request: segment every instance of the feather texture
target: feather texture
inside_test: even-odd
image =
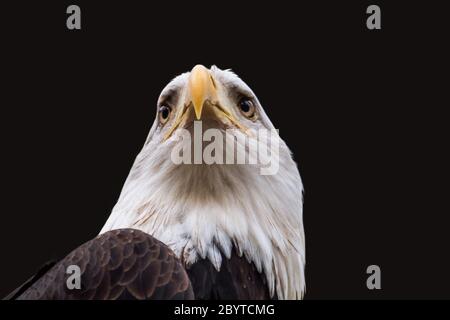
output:
[[[28,283],[8,298],[22,300],[50,300],[106,299],[110,300],[123,299],[193,299],[194,295],[190,281],[184,268],[171,250],[165,245],[151,236],[138,230],[128,229],[121,229],[108,232],[84,244],[73,251],[62,260],[54,265],[41,276]],[[81,276],[81,289],[69,289],[66,283],[69,276],[66,271],[70,265],[76,265],[80,268]]]

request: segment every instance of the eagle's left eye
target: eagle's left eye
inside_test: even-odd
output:
[[[255,107],[251,99],[245,98],[244,98],[239,101],[238,105],[243,115],[247,117],[248,118],[253,118],[255,114]]]

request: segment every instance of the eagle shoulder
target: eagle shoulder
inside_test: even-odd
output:
[[[187,274],[181,263],[169,247],[144,232],[133,229],[118,229],[104,233],[80,246],[60,261],[55,264],[41,276],[33,278],[16,291],[10,298],[22,300],[53,299],[61,300],[74,299],[194,299],[194,294]],[[66,273],[67,268],[72,265],[80,267],[81,283],[81,289],[68,289],[66,282],[70,274]]]

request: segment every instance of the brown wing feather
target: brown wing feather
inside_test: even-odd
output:
[[[171,250],[164,244],[146,233],[132,229],[120,229],[107,232],[84,244],[73,251],[33,283],[19,295],[18,299],[123,299],[193,299],[194,295],[190,281],[182,265]],[[68,289],[66,283],[69,276],[66,272],[69,265],[76,265],[80,267],[81,273],[81,289]]]

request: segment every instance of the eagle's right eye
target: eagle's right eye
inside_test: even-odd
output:
[[[170,107],[164,105],[159,108],[159,120],[161,124],[165,124],[168,121],[171,111]]]

